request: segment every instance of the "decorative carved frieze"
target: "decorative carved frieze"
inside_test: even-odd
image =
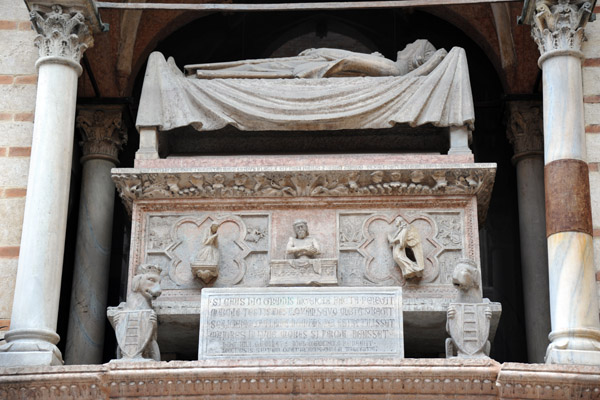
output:
[[[592,6],[591,2],[586,2],[563,0],[558,0],[558,3],[546,0],[541,1],[536,1],[536,12],[534,18],[534,25],[532,25],[532,36],[538,46],[541,55],[540,64],[546,56],[556,51],[561,52],[580,54],[581,46],[582,42],[586,40],[584,33],[584,27],[587,22],[592,11]]]
[[[73,398],[90,398],[94,399],[160,397],[168,398],[199,395],[234,395],[239,399],[255,398],[269,392],[274,393],[273,398],[282,398],[293,395],[309,397],[319,393],[333,397],[338,393],[376,396],[395,395],[402,397],[426,396],[433,399],[445,399],[451,394],[456,397],[518,398],[523,399],[597,399],[600,370],[594,366],[585,366],[508,363],[500,364],[490,359],[405,359],[398,365],[377,368],[326,366],[311,370],[305,367],[273,366],[257,377],[256,368],[225,367],[209,368],[206,361],[182,361],[166,363],[125,363],[121,366],[97,365],[86,365],[51,367],[26,367],[8,370],[0,376],[0,398],[13,399],[31,398],[42,399]]]
[[[130,211],[134,201],[152,199],[193,198],[254,198],[277,197],[337,197],[450,195],[475,195],[477,198],[480,222],[484,221],[495,176],[495,164],[478,164],[477,166],[459,167],[452,165],[436,168],[419,169],[414,166],[407,166],[401,169],[375,169],[353,170],[334,169],[309,171],[281,168],[269,171],[249,168],[224,169],[217,171],[184,170],[174,169],[167,170],[117,169],[113,170],[113,179],[126,206]]]
[[[514,150],[515,158],[530,154],[543,154],[544,145],[543,130],[543,114],[541,102],[531,101],[515,101],[508,103],[507,122],[507,138],[512,145]]]
[[[39,49],[39,57],[59,57],[78,64],[85,50],[93,45],[93,38],[86,24],[85,19],[82,13],[78,12],[63,11],[62,7],[58,5],[53,5],[48,13],[41,10],[34,10],[29,14],[34,28],[39,34],[35,39],[35,44]]]
[[[127,131],[122,121],[122,114],[121,110],[109,109],[105,110],[99,109],[86,109],[78,109],[78,115],[76,119],[76,124],[81,133],[82,139],[80,142],[83,150],[83,154],[82,161],[95,158],[104,158],[118,164],[118,153],[127,142]]]

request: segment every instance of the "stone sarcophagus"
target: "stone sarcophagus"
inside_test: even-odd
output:
[[[158,317],[158,340],[161,351],[182,359],[195,359],[198,354],[198,334],[204,289],[286,291],[280,287],[306,288],[315,286],[364,289],[401,287],[403,344],[406,356],[440,356],[445,350],[447,308],[458,292],[452,282],[454,267],[461,258],[479,263],[478,222],[484,220],[495,176],[495,164],[475,164],[468,145],[474,114],[464,49],[438,50],[422,39],[408,46],[392,61],[374,53],[369,55],[329,49],[312,49],[296,57],[186,66],[187,76],[158,53],[150,56],[136,124],[141,136],[134,169],[113,169],[113,179],[132,217],[131,277],[137,264],[151,263],[162,267],[162,296],[153,303]],[[404,146],[394,152],[339,154],[300,154],[219,156],[205,154],[212,144],[201,139],[207,130],[226,137],[233,134],[234,140],[252,144],[252,137],[239,132],[258,131],[322,144],[333,138],[372,142],[398,136],[400,142],[422,136],[420,153],[401,152]],[[442,154],[427,134],[445,135],[447,154]],[[501,305],[490,303],[492,337],[499,317]],[[270,141],[263,144],[272,151]]]
[[[452,281],[453,268],[459,259],[479,260],[478,215],[486,208],[494,178],[494,164],[441,164],[400,166],[407,156],[389,155],[395,166],[367,165],[371,155],[353,157],[359,165],[352,168],[331,166],[313,170],[300,167],[243,167],[199,168],[114,170],[114,179],[126,203],[132,208],[133,234],[130,264],[153,263],[163,267],[162,296],[154,302],[159,321],[159,343],[163,352],[196,353],[202,288],[290,286],[316,285],[350,287],[402,286],[403,290],[404,332],[406,347],[412,351],[444,353],[446,308],[457,293]],[[318,248],[313,257],[293,257],[289,251],[290,241],[298,240],[293,224],[299,220],[305,220],[312,246]],[[194,270],[199,254],[210,254],[219,272],[214,280],[199,279]],[[419,275],[406,276],[395,254],[399,254],[416,268],[421,264],[423,269]],[[218,247],[206,247],[211,228],[218,239]],[[495,323],[499,316],[499,308],[492,308]],[[314,162],[327,163],[323,157],[315,156]]]

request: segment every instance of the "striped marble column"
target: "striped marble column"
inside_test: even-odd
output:
[[[581,62],[581,43],[584,39],[584,28],[591,12],[591,2],[570,2],[566,0],[557,2],[537,1],[532,36],[538,45],[541,55],[538,63],[543,72],[544,138],[546,218],[546,227],[548,251],[551,322],[552,331],[549,336],[550,342],[546,354],[546,363],[600,365],[600,322],[593,261],[591,205],[585,140]]]
[[[109,277],[115,187],[111,177],[111,169],[118,165],[118,153],[127,139],[125,130],[122,124],[122,107],[94,106],[92,107],[78,107],[77,126],[82,134],[82,142],[83,156],[81,160],[83,166],[76,245],[65,362],[69,364],[96,364],[102,362]]]
[[[543,126],[542,105],[540,101],[509,101],[507,105],[508,111],[507,136],[514,149],[513,162],[516,168],[522,269],[525,321],[528,355],[528,361],[532,363],[543,363],[548,343],[547,337],[550,330],[550,317],[547,243],[545,236],[544,164],[543,155]]]

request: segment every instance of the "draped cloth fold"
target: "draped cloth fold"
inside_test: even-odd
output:
[[[414,127],[430,123],[436,127],[467,126],[472,130],[474,122],[474,110],[465,50],[456,46],[448,53],[440,49],[427,62],[406,75],[385,77],[349,77],[306,79],[199,79],[194,76],[185,76],[177,67],[172,57],[167,62],[161,53],[155,52],[150,55],[145,75],[136,127],[157,127],[162,132],[190,125],[200,131],[217,130],[229,125],[245,131],[300,130],[385,129],[401,123]]]

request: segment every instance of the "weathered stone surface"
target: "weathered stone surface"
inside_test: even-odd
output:
[[[29,167],[29,157],[0,157],[0,171],[3,171],[0,175],[0,186],[13,187],[26,187]]]
[[[449,53],[442,49],[429,56],[426,62],[406,75],[377,71],[381,75],[352,78],[341,77],[333,79],[217,79],[199,80],[184,76],[175,66],[174,59],[167,62],[161,53],[152,53],[149,58],[136,123],[137,127],[158,127],[162,132],[191,125],[198,130],[215,130],[231,125],[241,130],[256,131],[280,130],[381,129],[398,124],[407,124],[412,127],[429,124],[439,127],[464,126],[473,131],[474,111],[465,51],[455,46]],[[337,71],[353,61],[352,71],[361,70],[357,65],[372,70],[373,63],[386,61],[394,70],[397,64],[381,57],[363,55],[347,57],[333,66]],[[213,70],[224,64],[212,64],[205,68]],[[240,61],[237,66],[251,63],[256,68],[256,62]],[[245,98],[244,102],[237,101],[241,95]],[[337,52],[328,48],[326,52]],[[276,63],[279,68],[284,63]]]
[[[12,0],[0,0],[0,19],[5,20],[14,20],[29,21],[29,14],[26,6],[24,2],[20,2]]]
[[[2,107],[2,111],[21,112],[33,112],[35,107],[36,92],[37,86],[30,84],[15,84],[11,85],[0,85],[0,98],[3,98]]]
[[[322,359],[341,359],[364,358],[400,360],[404,354],[401,288],[304,288],[232,289],[203,289],[200,322],[199,359],[244,359],[250,362],[256,358],[286,359],[290,363],[297,359],[313,358]]]
[[[12,199],[0,199],[0,221],[3,221],[0,225],[0,246],[18,246],[21,238],[21,228],[25,203],[25,198],[14,198]]]
[[[584,103],[583,108],[584,106],[584,120],[586,125],[595,124],[600,124],[600,103]]]
[[[270,275],[269,286],[329,286],[338,284],[337,273],[337,259],[315,259],[313,260],[272,260],[270,263]]]
[[[209,367],[206,361],[180,362],[151,362],[143,364],[125,363],[121,365],[93,365],[81,366],[6,368],[0,369],[0,397],[8,399],[36,398],[52,400],[60,398],[97,399],[122,398],[167,398],[191,396],[211,396],[226,395],[245,400],[264,398],[266,393],[272,393],[269,397],[276,400],[297,397],[332,399],[342,396],[360,398],[390,397],[407,400],[422,397],[433,399],[447,399],[450,392],[456,399],[503,399],[510,398],[559,400],[573,398],[592,400],[599,396],[600,367],[510,363],[500,364],[492,360],[405,359],[392,366],[366,368],[362,366],[347,367],[327,366],[310,367],[276,366],[257,372],[257,368],[235,366]]]
[[[10,319],[12,308],[14,290],[17,268],[17,259],[12,259],[0,258],[0,273],[3,278],[0,285],[0,319]]]
[[[32,43],[36,35],[34,31],[22,31],[0,30],[0,60],[0,74],[36,74],[35,62],[38,57],[38,51]]]
[[[192,169],[113,169],[113,177],[125,205],[130,208],[134,200],[155,199],[195,198],[294,197],[345,197],[382,195],[393,196],[416,195],[475,195],[478,201],[479,218],[483,223],[491,195],[495,172],[495,164],[450,164],[448,165],[365,165],[353,167],[344,166],[318,167],[313,166],[264,168],[258,167],[232,167]]]
[[[24,122],[0,121],[0,146],[4,146],[8,147],[12,146],[19,147],[27,147],[31,146],[32,142],[33,123],[29,122]]]
[[[153,360],[160,361],[160,351],[156,340],[157,330],[157,317],[152,307],[152,301],[161,295],[160,280],[161,268],[150,264],[143,264],[138,267],[137,272],[133,279],[132,290],[127,297],[127,301],[121,303],[116,307],[108,307],[107,316],[114,329],[118,344],[117,359],[136,362]]]

